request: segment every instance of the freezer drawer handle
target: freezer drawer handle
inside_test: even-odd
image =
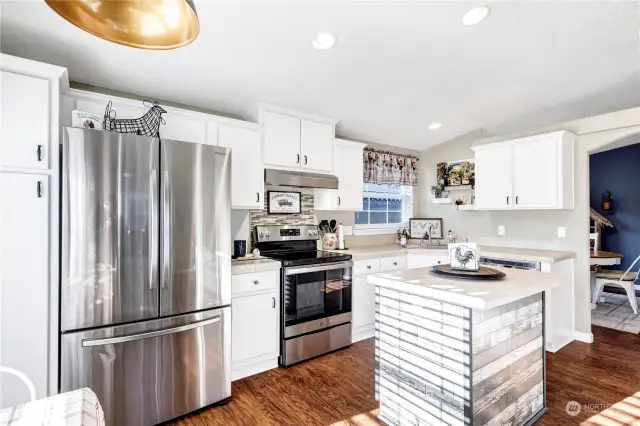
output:
[[[145,333],[134,334],[118,337],[99,339],[82,339],[82,347],[103,346],[103,345],[123,343],[138,340],[158,337],[161,336],[178,333],[212,324],[220,321],[220,315],[206,320],[200,321],[182,326]]]

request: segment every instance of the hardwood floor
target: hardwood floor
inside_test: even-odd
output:
[[[233,398],[227,405],[207,409],[173,423],[180,426],[244,425],[357,425],[362,426],[380,424],[376,419],[378,405],[374,398],[373,384],[374,380],[373,339],[354,344],[350,348],[286,369],[276,369],[235,382],[232,386]],[[574,342],[555,354],[547,354],[547,403],[549,410],[537,424],[542,426],[589,425],[640,425],[640,335],[593,326],[595,344]],[[567,414],[566,409],[568,401],[576,401],[582,405],[580,414],[574,417]],[[617,405],[603,412],[610,404]]]

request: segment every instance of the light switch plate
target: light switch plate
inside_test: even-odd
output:
[[[558,227],[557,230],[557,234],[558,238],[566,238],[566,227]]]
[[[343,228],[344,237],[345,236],[349,236],[353,235],[353,226],[344,225]]]
[[[500,236],[504,236],[505,234],[505,227],[501,225],[499,226],[498,227],[498,235]]]

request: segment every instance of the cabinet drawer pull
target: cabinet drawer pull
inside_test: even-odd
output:
[[[259,283],[259,281],[257,280],[255,280],[253,281],[254,285],[258,285]]]
[[[396,266],[398,265],[398,262],[393,262],[393,265]]]
[[[259,202],[260,201],[260,197],[258,196],[261,195],[257,192],[256,194],[257,198],[256,197],[256,202]]]
[[[371,269],[372,268],[371,265],[367,265],[367,269]]]
[[[304,155],[304,163],[306,166],[307,162],[308,164],[307,155]]]
[[[37,161],[42,161],[42,145],[37,145]]]
[[[37,183],[37,196],[38,198],[42,198],[42,183],[43,182],[39,181]]]
[[[338,197],[338,205],[342,204],[341,203],[341,197]]]
[[[296,163],[299,164],[300,162],[300,154],[296,154],[297,156],[297,158]]]
[[[275,297],[272,297],[272,308],[275,308],[276,306],[276,301]]]

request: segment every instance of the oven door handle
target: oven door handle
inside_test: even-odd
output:
[[[285,268],[285,275],[295,275],[313,272],[342,269],[349,268],[353,267],[353,261],[348,261],[344,262],[336,263],[331,263],[319,265],[308,266],[290,267]]]

